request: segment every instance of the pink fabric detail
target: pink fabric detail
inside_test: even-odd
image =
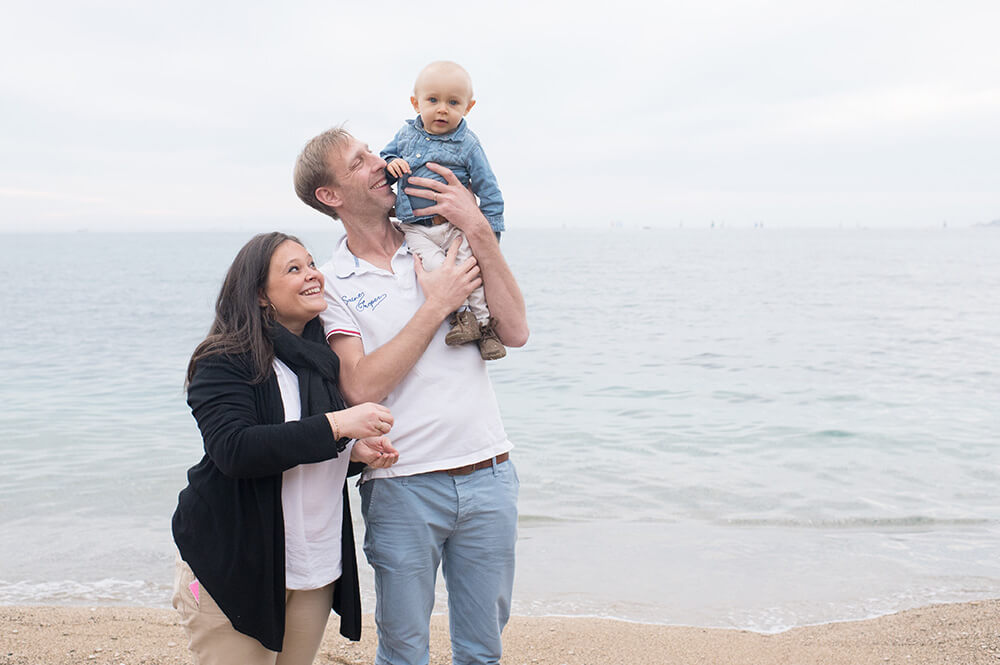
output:
[[[199,595],[200,591],[199,582],[196,580],[189,585],[189,588],[197,603],[200,605],[200,599]]]

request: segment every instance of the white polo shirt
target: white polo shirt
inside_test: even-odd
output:
[[[363,478],[404,476],[457,467],[481,461],[512,449],[502,425],[495,395],[477,345],[447,346],[443,340],[450,326],[445,320],[417,363],[382,403],[392,411],[395,423],[388,435],[399,452],[399,461],[392,467],[365,471]],[[404,242],[391,260],[392,272],[378,268],[350,253],[345,235],[340,241],[331,259],[320,268],[326,277],[325,295],[329,306],[321,316],[327,337],[340,334],[360,337],[367,355],[393,338],[410,320],[425,300],[415,275],[412,255]]]

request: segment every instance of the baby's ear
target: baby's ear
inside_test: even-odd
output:
[[[476,99],[471,99],[473,100],[470,100],[467,107],[465,111],[465,115],[466,114],[474,107],[476,103]]]
[[[411,96],[410,99],[412,106],[415,111],[419,112],[419,106],[417,98],[415,96]]]

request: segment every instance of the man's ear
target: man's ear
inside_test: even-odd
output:
[[[473,107],[476,103],[476,99],[471,99],[473,100],[470,100],[464,114],[463,115],[467,114]]]
[[[415,96],[411,96],[410,99],[413,109],[419,113],[419,106],[417,98]]]
[[[315,190],[315,197],[322,203],[330,207],[336,207],[342,205],[342,200],[334,189],[324,186],[325,187],[320,187]]]

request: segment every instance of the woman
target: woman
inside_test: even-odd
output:
[[[190,471],[173,517],[173,535],[179,551],[173,603],[180,613],[195,663],[230,663],[307,664],[313,661],[332,607],[341,617],[340,633],[353,640],[360,639],[360,605],[353,533],[345,477],[365,466],[388,468],[399,456],[385,435],[394,423],[389,409],[371,402],[346,409],[337,385],[339,361],[325,342],[318,314],[324,310],[323,278],[300,241],[283,233],[255,235],[239,252],[227,274],[216,305],[216,317],[208,336],[195,350],[188,367],[188,401],[204,439],[205,456]]]

